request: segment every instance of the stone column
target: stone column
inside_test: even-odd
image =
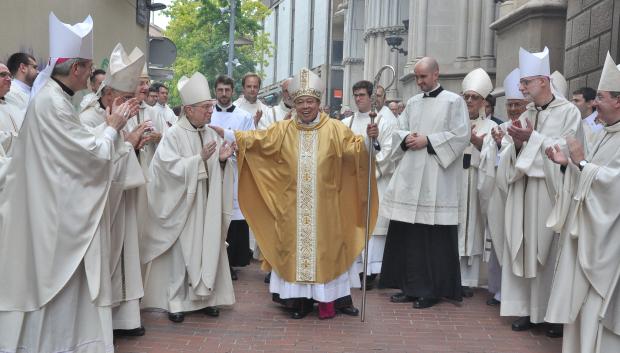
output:
[[[426,56],[426,35],[427,31],[428,5],[428,0],[418,0],[417,16],[413,18],[417,21],[416,30],[417,31],[416,38],[416,58],[418,59]]]
[[[470,32],[468,38],[468,58],[471,59],[478,60],[480,57],[481,26],[482,4],[482,0],[470,0],[471,5],[469,15],[470,20],[469,23],[469,30]]]
[[[481,50],[483,65],[486,67],[494,67],[494,59],[495,55],[494,44],[494,38],[495,34],[490,28],[491,23],[494,21],[495,16],[495,12],[496,6],[494,2],[488,1],[483,2],[483,24],[482,31],[483,29],[482,52]]]
[[[416,56],[415,49],[415,37],[416,31],[415,31],[417,19],[416,14],[416,1],[410,0],[409,3],[409,9],[408,13],[409,19],[409,26],[407,34],[408,48],[407,62],[404,67],[404,71],[401,73],[396,73],[406,75],[413,71],[413,66],[415,63]]]
[[[458,36],[458,51],[456,59],[458,61],[462,61],[467,59],[467,52],[468,44],[467,46],[468,24],[468,18],[469,8],[468,4],[469,0],[461,0],[459,3],[459,8],[458,10],[460,14],[459,18],[458,29],[459,27]]]

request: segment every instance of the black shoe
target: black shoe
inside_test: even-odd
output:
[[[117,329],[113,330],[113,335],[116,336],[121,336],[132,337],[143,336],[145,333],[145,328],[142,326],[139,327],[134,329]]]
[[[497,306],[501,304],[501,302],[492,297],[486,301],[486,305],[493,306]]]
[[[548,325],[547,329],[545,333],[547,337],[554,338],[558,338],[563,337],[563,325],[561,324],[548,324]]]
[[[412,302],[416,299],[414,297],[408,296],[405,293],[401,292],[396,294],[395,294],[390,297],[390,301],[394,303],[399,303]]]
[[[466,298],[470,298],[474,296],[474,293],[472,288],[468,286],[462,286],[462,296]]]
[[[231,267],[230,270],[231,275],[231,279],[234,281],[238,280],[238,278],[237,271]]]
[[[296,310],[291,313],[291,318],[294,319],[302,319],[308,315],[309,313],[308,311],[300,310]]]
[[[520,317],[513,322],[511,326],[513,331],[524,331],[529,329],[534,326],[534,324],[530,322],[530,317],[528,316],[523,316],[525,317]]]
[[[176,323],[180,323],[184,321],[184,313],[180,312],[178,313],[169,313],[168,316],[169,320]]]
[[[413,303],[413,308],[418,309],[422,309],[429,308],[433,306],[438,303],[439,300],[436,298],[429,298],[421,297],[416,299]]]
[[[270,283],[271,273],[270,271],[265,277],[264,279],[264,283],[268,284]]]
[[[203,309],[204,314],[208,316],[214,317],[218,317],[220,313],[218,308],[214,306],[212,307],[207,307]]]
[[[351,316],[358,316],[359,314],[359,310],[353,306],[351,306],[353,305],[337,309],[343,314]]]

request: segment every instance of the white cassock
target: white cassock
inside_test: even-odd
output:
[[[605,127],[594,143],[591,151],[585,158],[589,161],[581,172],[573,163],[568,166],[564,176],[564,183],[556,204],[547,224],[561,233],[559,254],[545,321],[565,324],[562,348],[563,353],[582,352],[620,352],[620,287],[618,283],[620,275],[620,222],[620,210],[617,206],[617,202],[620,198],[620,188],[618,182],[620,178],[620,123]]]
[[[397,122],[392,116],[385,117],[379,113],[375,120],[379,128],[379,134],[377,141],[380,146],[380,151],[375,151],[375,164],[378,195],[380,201],[394,170],[393,163],[391,160],[392,138],[393,132],[398,129]],[[381,273],[381,267],[387,232],[389,223],[389,219],[379,215],[377,221],[375,228],[372,232],[368,247],[369,260],[366,274],[377,274]],[[356,112],[353,116],[342,120],[342,122],[352,130],[357,135],[366,136],[366,132],[367,126],[370,122],[369,114]],[[361,273],[363,270],[363,254],[356,260]]]
[[[99,102],[99,100],[92,100],[91,103],[83,107],[79,115],[80,120],[83,125],[92,128],[94,128],[104,123],[105,123],[106,111]]]
[[[501,300],[501,266],[505,240],[504,220],[508,185],[506,184],[507,178],[496,178],[497,169],[500,154],[506,146],[512,143],[512,139],[507,133],[507,129],[512,122],[508,121],[501,124],[499,128],[505,133],[500,146],[498,146],[493,138],[486,138],[483,144],[481,156],[485,157],[480,160],[478,180],[478,189],[485,195],[489,195],[488,202],[483,202],[481,205],[485,214],[485,221],[487,225],[487,232],[485,238],[485,260],[489,262],[488,269],[488,290],[495,295],[496,300]]]
[[[484,256],[486,225],[486,212],[491,190],[482,188],[479,184],[482,180],[481,174],[488,174],[488,172],[480,170],[482,161],[493,158],[487,154],[494,152],[486,148],[484,142],[480,152],[471,142],[463,154],[463,169],[465,165],[465,158],[469,159],[469,167],[462,173],[459,203],[459,250],[461,269],[461,278],[463,286],[479,287],[480,283],[480,266]],[[492,140],[491,129],[497,126],[495,122],[483,116],[469,122],[474,128],[475,133],[479,136],[486,134],[485,141]],[[493,164],[482,164],[483,167],[491,168],[490,172],[494,174],[495,165],[493,159]]]
[[[138,241],[139,237],[138,232],[137,206],[138,198],[137,188],[145,184],[145,179],[137,157],[131,144],[126,142],[124,147],[126,151],[122,159],[115,161],[115,166],[112,176],[112,181],[104,216],[106,220],[106,232],[109,243],[109,262],[112,285],[111,291],[112,316],[114,329],[133,329],[141,327],[139,300],[143,295],[143,290]],[[106,112],[96,100],[94,104],[90,104],[80,114],[81,123],[90,122],[105,121]],[[100,129],[102,125],[100,124],[94,129]]]
[[[0,276],[4,284],[0,287],[0,351],[16,352],[17,347],[26,352],[105,352],[113,350],[110,302],[111,280],[106,256],[108,249],[104,234],[104,211],[112,181],[113,161],[126,151],[124,142],[110,126],[93,134],[82,126],[71,102],[71,97],[55,80],[48,80],[31,102],[18,139],[13,147],[0,204]]]
[[[128,119],[127,123],[124,129],[124,133],[130,133],[141,123],[150,121],[152,125],[153,130],[159,133],[163,136],[169,128],[162,116],[152,107],[147,105],[144,101],[141,102],[138,114]],[[143,185],[130,192],[136,193],[139,231],[139,237],[143,237],[144,227],[147,223],[148,219],[148,205],[146,189]],[[149,181],[149,167],[152,159],[158,146],[158,143],[149,143],[137,151],[139,161],[147,184]]]
[[[256,130],[252,116],[247,111],[240,109],[235,105],[233,104],[235,108],[232,112],[220,111],[214,111],[211,120],[211,125],[217,126],[225,129],[225,140],[231,143],[235,141],[234,131]],[[238,173],[236,157],[232,156],[234,184],[232,220],[245,220],[238,203]],[[250,245],[249,249],[253,251],[257,250],[257,244],[250,230]],[[257,257],[259,252],[254,252]]]
[[[159,102],[155,102],[157,103],[151,108],[154,108],[165,122],[169,125],[167,126],[172,126],[178,119],[178,118],[174,112],[169,106],[168,104],[161,105]]]
[[[16,140],[21,126],[22,119],[19,119],[19,113],[16,109],[4,100],[0,100],[0,144],[5,152],[8,153]]]
[[[207,127],[195,129],[184,116],[165,134],[150,166],[151,183],[147,184],[150,219],[147,231],[141,242],[141,261],[148,266],[145,282],[145,295],[142,301],[142,308],[158,308],[173,313],[199,310],[209,306],[232,305],[235,301],[225,242],[232,211],[233,167],[229,159],[223,169],[219,161],[219,151],[222,141],[213,130]],[[219,147],[207,161],[203,161],[200,153],[204,145],[211,141],[217,141]]]
[[[272,107],[268,106],[258,99],[253,103],[249,102],[242,94],[238,99],[233,102],[234,105],[244,110],[249,113],[253,119],[256,114],[258,110],[262,111],[262,115],[261,119],[256,127],[257,130],[265,129],[276,121],[273,115],[274,111],[273,111]]]
[[[502,300],[500,312],[502,316],[529,316],[532,323],[542,323],[547,308],[558,248],[558,234],[546,227],[546,220],[554,204],[561,176],[559,169],[547,158],[544,151],[548,147],[556,144],[565,145],[565,137],[573,135],[580,129],[580,113],[574,105],[562,98],[556,97],[545,110],[538,111],[531,102],[519,119],[523,127],[526,127],[525,117],[529,119],[534,129],[529,140],[517,154],[514,143],[508,144],[501,154],[497,174],[498,182],[508,185],[505,214],[505,234],[504,251],[502,257]]]
[[[31,87],[19,80],[13,78],[10,90],[5,96],[5,99],[8,104],[14,108],[16,114],[14,118],[18,127],[18,131],[21,126],[27,109],[30,98]]]
[[[89,92],[88,94],[84,95],[80,103],[79,109],[82,110],[95,101],[99,98],[95,92]]]

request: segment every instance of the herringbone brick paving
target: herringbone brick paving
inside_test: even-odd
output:
[[[416,310],[411,307],[411,303],[401,304],[389,303],[389,297],[395,290],[370,290],[368,296],[366,322],[362,324],[358,318],[340,315],[331,320],[319,320],[316,312],[301,320],[293,320],[279,305],[272,303],[267,284],[262,283],[264,275],[257,264],[253,264],[239,271],[239,280],[234,283],[237,303],[231,308],[223,308],[218,318],[209,317],[199,313],[188,314],[182,324],[171,323],[164,312],[142,312],[142,318],[146,331],[145,337],[116,339],[116,352],[132,353],[207,352],[253,353],[288,352],[397,352],[538,353],[553,353],[561,351],[561,339],[548,339],[541,328],[526,332],[513,332],[510,328],[511,318],[500,318],[498,307],[490,307],[485,304],[488,294],[484,289],[476,290],[474,297],[465,299],[462,303],[443,302],[430,309]],[[356,306],[361,306],[361,291],[352,289]]]

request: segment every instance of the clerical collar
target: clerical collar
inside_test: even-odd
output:
[[[443,89],[440,84],[438,87],[433,90],[429,92],[424,92],[423,97],[424,98],[434,98],[438,96],[443,90]]]
[[[232,113],[235,109],[235,108],[234,104],[232,104],[228,107],[222,107],[218,104],[216,104],[216,111],[221,112],[223,111]]]
[[[30,94],[31,90],[31,86],[28,85],[22,81],[18,79],[13,79],[12,81],[12,85],[18,88],[27,94]]]
[[[70,96],[74,96],[75,92],[68,87],[60,81],[54,77],[52,76],[51,78],[59,85],[64,92]]]
[[[541,106],[536,106],[535,104],[535,109],[539,111],[541,111],[546,110],[551,103],[555,100],[555,96],[553,95],[551,100],[547,103]]]

